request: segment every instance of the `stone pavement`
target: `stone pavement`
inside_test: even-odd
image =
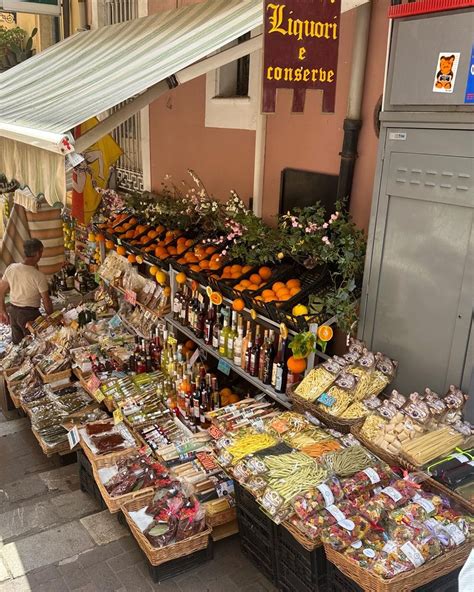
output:
[[[150,577],[146,560],[127,528],[119,524],[116,516],[101,510],[93,499],[80,490],[77,463],[61,467],[58,458],[47,459],[31,433],[28,418],[7,420],[0,412],[0,592],[128,592],[150,592],[154,590],[162,592],[272,592],[276,590],[241,553],[237,536],[214,544],[214,559],[177,577],[155,584]]]

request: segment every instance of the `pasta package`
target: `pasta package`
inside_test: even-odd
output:
[[[307,374],[300,384],[296,387],[295,392],[297,395],[307,400],[313,401],[328,389],[335,379],[338,374],[342,371],[343,366],[331,360],[327,360],[327,361],[313,369]]]
[[[313,515],[323,509],[336,504],[341,501],[344,495],[340,482],[337,478],[333,477],[328,480],[302,494],[298,495],[294,500],[292,504],[295,512],[300,519],[305,519],[309,516]]]
[[[354,394],[357,388],[358,378],[355,376],[346,372],[341,372],[327,392],[327,396],[324,400],[320,397],[321,402],[318,402],[318,407],[330,415],[339,416],[347,409],[354,399]],[[322,395],[325,396],[326,392]]]
[[[373,571],[385,578],[391,578],[401,573],[420,567],[427,561],[434,558],[440,554],[442,550],[439,542],[436,537],[431,535],[421,539],[410,540],[400,544],[394,541],[390,541],[387,543],[377,559],[372,565]]]
[[[371,351],[364,350],[364,354],[357,361],[354,365],[347,370],[347,372],[357,377],[357,386],[354,393],[354,401],[361,401],[367,397],[372,378],[372,373],[374,372],[376,363],[375,356]]]
[[[370,530],[371,526],[368,521],[361,516],[357,515],[353,515],[351,518],[337,523],[322,530],[321,535],[321,541],[330,546],[335,550],[340,551],[344,550],[356,541],[363,539]]]
[[[382,487],[388,484],[392,478],[392,473],[389,467],[379,467],[369,467],[356,473],[351,477],[343,479],[341,483],[342,488],[347,498],[352,499],[357,498],[367,490],[371,490],[376,487]]]

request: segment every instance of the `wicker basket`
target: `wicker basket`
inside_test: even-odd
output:
[[[37,371],[41,379],[44,384],[48,384],[57,382],[68,379],[71,377],[72,370],[69,368],[60,372],[49,374],[45,374],[37,367]]]
[[[391,455],[381,448],[377,446],[360,433],[361,425],[356,425],[351,428],[351,432],[361,443],[365,447],[387,463],[392,466],[399,466],[413,473],[421,473],[420,469],[409,463],[404,459],[400,457]],[[426,479],[422,482],[431,489],[447,496],[463,509],[468,510],[471,514],[474,513],[474,505],[468,500],[438,481],[426,475]]]
[[[117,513],[126,502],[137,501],[147,498],[154,492],[153,487],[148,487],[139,491],[133,492],[116,497],[112,497],[107,491],[100,478],[98,471],[102,468],[113,467],[117,459],[129,455],[131,451],[128,451],[128,454],[122,454],[118,457],[119,453],[98,459],[92,465],[94,477],[98,488],[105,503],[111,513]]]
[[[300,383],[293,385],[288,389],[287,394],[293,406],[294,410],[303,414],[307,412],[315,417],[325,424],[328,427],[345,434],[349,433],[351,431],[352,427],[361,424],[365,419],[365,417],[354,419],[345,419],[328,414],[320,410],[317,405],[297,395],[294,390],[298,385]]]
[[[370,571],[360,567],[357,563],[325,544],[326,558],[332,563],[346,576],[351,579],[364,589],[373,592],[407,592],[413,590],[437,579],[455,570],[464,564],[471,550],[471,544],[468,542],[455,549],[446,553],[435,559],[428,561],[421,567],[386,580]]]
[[[230,507],[230,505],[227,509],[213,514],[210,513],[206,507],[206,523],[213,528],[229,523],[235,520],[237,516],[237,512],[235,507]]]
[[[68,439],[64,442],[59,443],[54,446],[47,446],[41,437],[33,427],[32,432],[39,444],[43,452],[47,457],[51,457],[55,454],[64,454],[72,452]]]
[[[152,493],[138,500],[134,500],[123,505],[121,509],[124,515],[130,529],[139,546],[145,554],[150,564],[156,566],[191,554],[197,551],[207,548],[209,544],[209,539],[212,532],[212,528],[208,526],[205,530],[189,538],[171,544],[161,548],[155,548],[138,527],[130,515],[129,512],[138,510],[150,503],[153,497]]]
[[[80,440],[80,444],[82,448],[85,455],[94,468],[100,468],[106,465],[100,464],[107,462],[110,458],[110,460],[114,460],[127,455],[137,452],[137,447],[133,447],[125,448],[121,450],[107,454],[101,455],[96,455],[90,448],[81,436]],[[99,423],[98,421],[93,423]]]
[[[307,538],[289,521],[286,521],[282,523],[282,525],[300,545],[310,552],[321,546],[322,544],[319,538],[314,541]]]

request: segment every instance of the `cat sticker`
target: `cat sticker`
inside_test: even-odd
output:
[[[433,92],[446,93],[453,93],[460,56],[460,52],[440,52],[437,63],[435,67],[435,76],[433,86]]]

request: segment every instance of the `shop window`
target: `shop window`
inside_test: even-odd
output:
[[[258,94],[258,88],[261,65],[261,52],[254,52],[207,74],[206,79],[206,106],[205,123],[206,127],[211,127],[235,129],[247,129],[252,130],[256,129],[256,125]],[[252,34],[248,33],[234,42],[223,47],[221,51],[248,40]]]

